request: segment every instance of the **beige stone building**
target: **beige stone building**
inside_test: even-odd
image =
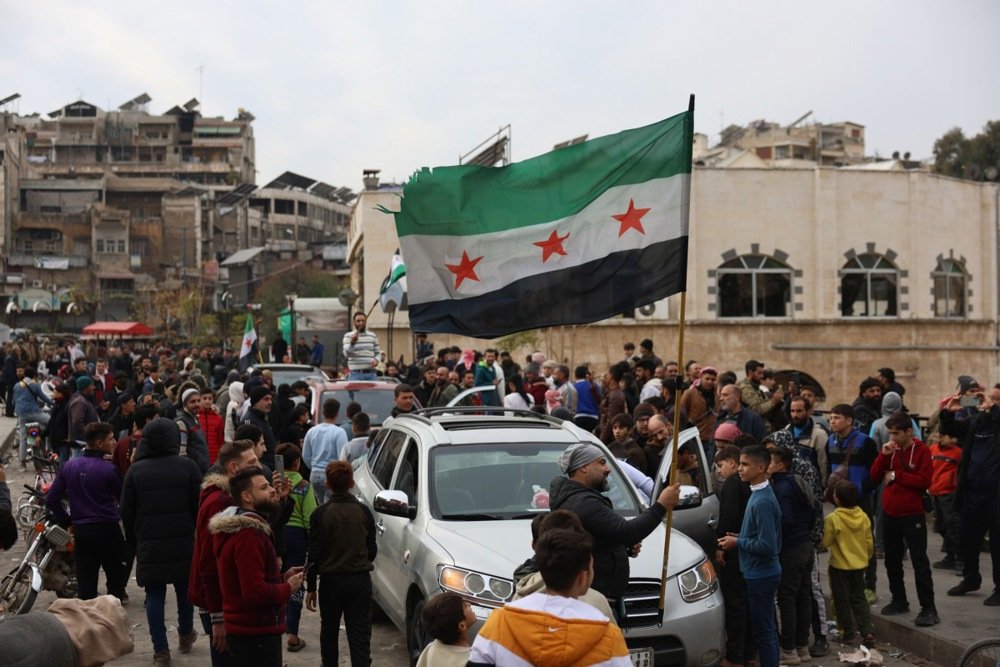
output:
[[[797,369],[817,379],[827,397],[826,406],[855,398],[859,381],[885,366],[893,367],[905,388],[907,405],[926,415],[961,374],[972,374],[985,383],[1000,381],[998,334],[998,186],[952,179],[913,169],[804,167],[783,168],[761,165],[751,168],[696,168],[693,175],[686,325],[685,357],[736,371],[742,378],[744,361],[756,357],[774,369]],[[511,350],[518,361],[534,347],[571,364],[587,362],[599,369],[622,357],[622,342],[651,338],[660,357],[676,359],[680,297],[675,296],[633,314],[585,326],[551,328],[520,337],[521,346]],[[349,260],[353,262],[353,284],[366,310],[374,303],[397,243],[393,219],[376,208],[397,209],[399,189],[364,191],[356,203],[349,234]],[[412,341],[404,313],[398,313],[393,334],[394,355],[412,358]],[[485,347],[486,342],[432,334],[434,344]],[[371,319],[372,327],[386,337],[387,316],[376,307]]]

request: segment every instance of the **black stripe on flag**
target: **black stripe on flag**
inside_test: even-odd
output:
[[[585,324],[609,318],[685,290],[688,237],[684,236],[640,249],[612,253],[600,259],[567,269],[528,276],[487,294],[465,299],[454,299],[410,305],[409,315],[411,328],[415,332],[460,334],[478,338],[494,338],[520,331],[560,325]]]

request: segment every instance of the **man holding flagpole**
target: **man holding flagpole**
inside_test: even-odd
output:
[[[238,366],[241,373],[245,372],[249,366],[253,364],[254,356],[253,354],[257,347],[257,336],[254,325],[252,314],[248,313],[239,357]]]

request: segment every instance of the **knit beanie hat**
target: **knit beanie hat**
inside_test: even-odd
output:
[[[92,386],[94,383],[92,378],[88,376],[79,376],[76,381],[76,386],[77,390],[82,390],[87,387]]]
[[[250,405],[255,405],[266,396],[270,395],[270,392],[267,387],[263,386],[255,386],[250,392]]]
[[[570,475],[576,470],[594,461],[605,457],[604,453],[598,446],[588,443],[577,443],[569,447],[560,455],[559,462],[560,469],[566,476]]]

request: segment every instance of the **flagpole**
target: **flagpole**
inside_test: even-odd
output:
[[[676,484],[679,441],[679,432],[681,408],[681,386],[675,377],[674,400],[673,436],[671,447],[671,462],[669,480],[670,485]],[[673,522],[673,508],[669,508],[666,515],[666,530],[664,541],[660,591],[659,596],[660,623],[662,624],[667,586],[669,553]],[[680,306],[678,336],[678,350],[677,361],[681,368],[684,363],[684,345],[686,310],[686,289],[680,293]],[[695,97],[692,93],[689,98],[689,112],[692,116],[689,120],[693,129],[693,117],[695,105]],[[689,177],[687,194],[688,204],[688,216],[690,208],[690,188],[691,180]],[[688,164],[691,165],[691,148],[690,141],[687,147],[688,153]]]

